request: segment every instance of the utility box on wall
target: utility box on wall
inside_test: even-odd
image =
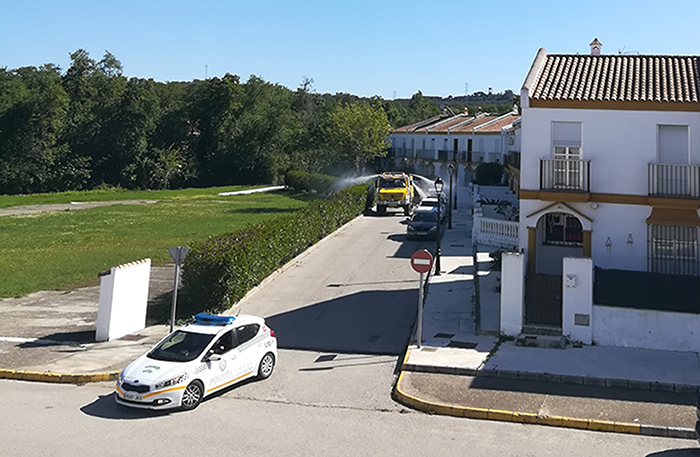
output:
[[[145,259],[113,267],[108,271],[100,273],[100,292],[96,328],[96,341],[108,341],[113,340],[145,328],[150,274],[151,259]]]

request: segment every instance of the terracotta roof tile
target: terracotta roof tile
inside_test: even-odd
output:
[[[502,128],[510,124],[520,118],[520,115],[515,114],[511,114],[503,117],[483,127],[477,129],[476,133],[500,133]]]
[[[568,55],[552,54],[546,56],[530,92],[530,100],[545,102],[560,101],[582,102],[643,102],[685,104],[700,104],[698,96],[700,89],[700,56],[636,55]]]

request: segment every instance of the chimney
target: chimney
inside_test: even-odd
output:
[[[591,55],[600,55],[601,53],[602,43],[596,38],[590,43],[591,51]]]

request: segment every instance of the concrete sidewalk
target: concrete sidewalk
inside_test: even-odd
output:
[[[695,403],[700,383],[700,361],[696,353],[595,346],[560,349],[545,349],[516,346],[513,341],[499,339],[500,295],[498,291],[500,275],[489,271],[489,252],[497,249],[481,246],[473,247],[471,233],[470,197],[468,186],[459,186],[458,202],[462,204],[453,214],[453,229],[446,232],[441,244],[441,275],[431,277],[425,303],[422,343],[419,348],[415,341],[408,347],[395,392],[396,398],[403,403],[423,411],[457,416],[640,434],[694,438]],[[478,274],[481,294],[477,313],[474,278]],[[480,319],[477,333],[477,314]]]

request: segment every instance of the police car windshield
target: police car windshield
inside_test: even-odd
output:
[[[405,188],[405,183],[403,179],[394,179],[382,178],[381,180],[380,187],[385,188]]]
[[[147,357],[155,360],[184,362],[191,361],[198,357],[212,340],[215,335],[194,333],[178,330],[170,335],[157,346],[147,354]]]

